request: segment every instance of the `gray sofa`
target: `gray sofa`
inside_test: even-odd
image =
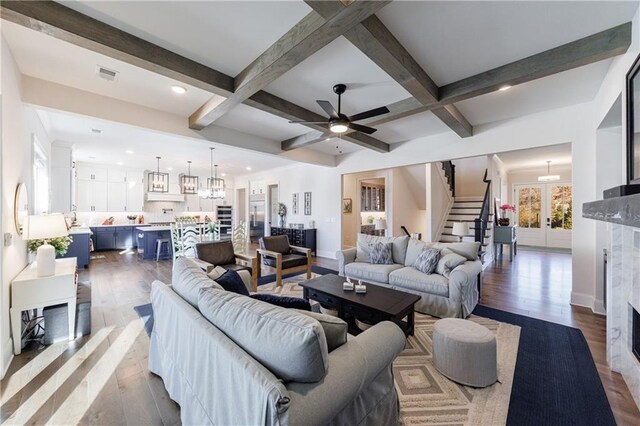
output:
[[[422,299],[415,304],[416,311],[436,317],[459,317],[464,318],[470,315],[478,302],[478,276],[483,268],[478,258],[479,242],[447,243],[428,243],[406,237],[380,237],[358,234],[357,247],[339,251],[337,255],[339,263],[339,275],[345,276],[419,295]],[[460,258],[463,263],[449,271],[445,265],[438,265],[438,273],[425,274],[414,268],[413,265],[424,246],[450,250]],[[370,264],[369,253],[373,245],[378,242],[392,242],[393,264]]]
[[[172,286],[156,280],[152,286],[151,296],[155,321],[150,341],[149,370],[162,378],[169,395],[181,406],[181,419],[184,424],[309,425],[341,424],[398,424],[398,398],[394,385],[392,363],[405,346],[405,337],[401,329],[391,322],[380,323],[356,337],[347,336],[345,323],[341,320],[319,314],[280,308],[248,297],[224,291],[193,262],[185,258],[177,258],[174,263]]]

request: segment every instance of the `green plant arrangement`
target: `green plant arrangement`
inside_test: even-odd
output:
[[[30,240],[28,242],[28,250],[33,253],[37,252],[37,249],[46,242],[54,247],[56,255],[64,255],[67,253],[69,246],[73,240],[71,236],[61,237],[53,238],[45,240],[44,239]]]
[[[278,203],[278,215],[281,216],[286,216],[287,212],[287,208],[285,204],[283,203]]]

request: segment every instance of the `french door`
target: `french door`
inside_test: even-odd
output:
[[[514,186],[514,198],[516,206],[516,217],[518,244],[543,247],[571,248],[572,212],[572,184],[555,182],[543,184],[526,184]]]

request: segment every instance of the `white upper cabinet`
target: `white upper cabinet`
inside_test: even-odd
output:
[[[266,194],[266,182],[264,181],[251,181],[250,184],[251,195],[260,194]]]
[[[107,199],[108,211],[112,212],[116,212],[127,211],[127,191],[126,182],[122,181],[123,182],[108,182],[108,194]]]
[[[77,179],[88,180],[103,181],[107,181],[107,170],[106,166],[99,165],[87,163],[79,163],[76,168],[76,175]]]
[[[72,150],[71,146],[59,145],[55,143],[51,147],[51,211],[59,213],[67,213],[74,210],[73,201],[74,171],[73,167]]]
[[[120,183],[126,181],[126,171],[123,169],[119,169],[109,168],[107,173],[108,177],[108,182],[116,182]]]
[[[134,212],[143,210],[144,198],[143,175],[143,171],[126,171],[126,211]]]
[[[77,211],[84,212],[92,211],[109,212],[138,212],[143,210],[144,197],[143,174],[142,170],[133,170],[116,167],[111,167],[86,163],[78,163],[76,169],[76,197]]]

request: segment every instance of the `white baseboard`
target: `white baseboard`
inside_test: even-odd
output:
[[[595,299],[593,309],[594,313],[602,315],[606,315],[606,307],[604,306],[604,302],[601,300]]]
[[[321,250],[317,250],[316,255],[318,257],[326,258],[331,259],[337,259],[336,254],[336,252],[333,252]]]
[[[9,338],[2,347],[2,370],[0,375],[0,379],[3,379],[14,357],[13,352],[13,342],[11,338]]]
[[[577,306],[586,307],[592,310],[594,309],[594,297],[587,294],[571,292],[570,305]]]

